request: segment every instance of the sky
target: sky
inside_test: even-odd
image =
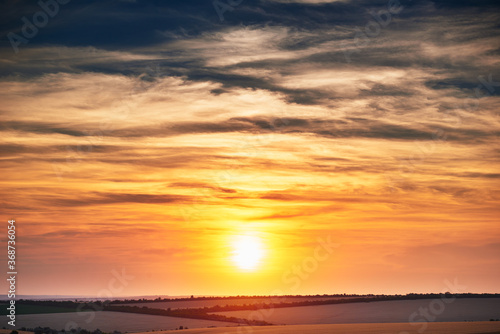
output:
[[[500,146],[500,5],[499,1],[405,0],[254,0],[186,1],[110,0],[90,1],[46,0],[40,1],[3,1],[0,7],[0,170],[1,219],[16,219],[18,295],[77,295],[114,297],[138,295],[234,295],[442,292],[499,292],[500,262]],[[5,255],[0,265],[7,267]]]

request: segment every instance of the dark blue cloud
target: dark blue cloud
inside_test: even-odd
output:
[[[121,1],[117,0],[97,1],[73,0],[59,8],[59,12],[27,43],[20,46],[20,50],[41,47],[94,47],[100,50],[129,52],[155,56],[154,60],[142,59],[103,61],[97,58],[85,61],[68,59],[25,58],[14,54],[7,36],[11,32],[22,36],[23,16],[32,21],[33,15],[42,9],[31,1],[7,1],[0,4],[1,34],[0,51],[10,59],[8,63],[0,64],[0,76],[36,77],[48,73],[67,72],[71,73],[88,72],[142,76],[145,81],[164,76],[178,76],[195,81],[210,81],[220,83],[222,87],[212,91],[216,95],[236,87],[266,90],[283,94],[288,102],[311,105],[339,98],[334,94],[311,88],[292,89],[284,87],[274,80],[249,74],[235,74],[236,69],[272,69],[283,78],[304,65],[329,70],[342,69],[349,65],[355,66],[361,71],[376,67],[448,71],[449,77],[429,81],[426,86],[433,89],[454,87],[467,92],[471,90],[478,75],[492,72],[493,68],[480,62],[481,57],[496,56],[494,47],[456,61],[450,53],[431,57],[423,51],[422,44],[426,44],[460,49],[461,45],[478,41],[488,43],[500,34],[498,15],[492,8],[500,6],[497,1],[419,1],[401,0],[402,11],[391,16],[391,22],[375,36],[366,37],[366,26],[377,20],[372,13],[387,10],[389,1],[353,0],[319,4],[285,3],[268,0],[246,0],[224,12],[222,22],[212,1],[157,1],[151,0]],[[246,27],[257,29],[282,28],[290,33],[271,42],[277,50],[291,53],[316,48],[315,52],[305,53],[299,57],[267,58],[243,61],[226,65],[208,66],[206,52],[217,51],[216,34]],[[411,90],[379,86],[361,90],[363,96],[383,96],[408,95]],[[186,50],[171,48],[171,43],[179,40],[204,41],[203,47],[198,50]],[[143,75],[150,66],[161,66],[162,72],[155,75]],[[346,63],[346,51],[341,47],[350,43],[353,50],[349,51],[350,64]],[[332,43],[337,48],[323,49],[325,43]],[[360,31],[365,36],[358,39]]]
[[[156,1],[152,0],[122,1],[114,0],[96,1],[73,0],[67,4],[61,5],[57,14],[40,30],[39,34],[30,40],[30,45],[53,44],[71,46],[93,46],[110,49],[151,45],[169,40],[169,36],[161,33],[168,32],[197,36],[201,34],[240,25],[273,25],[295,27],[308,30],[323,29],[339,25],[344,26],[351,26],[363,24],[369,19],[368,10],[372,8],[383,8],[387,6],[387,1],[355,2],[340,2],[317,5],[275,3],[268,1],[245,1],[222,14],[225,21],[221,21],[212,1]],[[6,46],[8,32],[20,33],[23,25],[22,16],[32,22],[34,14],[42,9],[30,1],[4,2],[0,7],[2,26],[1,30],[2,42]]]

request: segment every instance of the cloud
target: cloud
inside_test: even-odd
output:
[[[49,123],[33,122],[22,122],[10,121],[2,124],[0,131],[17,131],[28,132],[38,134],[61,134],[70,136],[79,137],[86,136],[87,134],[81,131],[68,129],[62,126],[60,127],[54,124]]]
[[[189,197],[177,195],[169,195],[165,194],[161,195],[143,194],[121,193],[91,193],[89,194],[83,194],[80,196],[73,198],[64,197],[66,198],[49,197],[42,201],[49,205],[67,207],[72,207],[96,205],[118,204],[123,203],[155,204],[163,204],[185,202],[189,200]]]
[[[33,269],[45,254],[51,263],[71,263],[76,258],[108,267],[109,262],[137,266],[130,258],[150,261],[155,271],[173,267],[178,258],[190,257],[189,268],[203,268],[209,248],[211,258],[224,258],[224,238],[247,229],[274,236],[276,252],[293,244],[302,250],[313,246],[310,240],[332,233],[347,245],[343,259],[364,262],[351,277],[365,277],[372,263],[405,267],[405,260],[415,261],[427,278],[440,268],[462,268],[461,255],[478,264],[484,274],[496,262],[498,232],[498,149],[500,92],[498,1],[401,1],[403,9],[382,26],[373,13],[386,10],[389,2],[361,0],[332,1],[281,0],[245,1],[226,12],[222,23],[211,1],[202,2],[193,0],[164,2],[144,0],[70,2],[15,54],[6,36],[9,32],[22,33],[22,16],[31,17],[40,7],[29,1],[4,2],[0,7],[3,41],[0,45],[0,122],[3,207],[6,214],[22,218],[31,270],[48,278],[50,274]],[[380,282],[390,281],[379,268],[369,274]],[[272,268],[278,271],[294,263],[283,261]],[[437,260],[427,265],[418,252]],[[293,249],[284,258],[302,256]],[[128,241],[141,239],[136,249]],[[174,278],[187,283],[192,276]],[[163,289],[166,275],[158,275]],[[478,256],[466,255],[478,247]],[[209,270],[226,267],[219,262]]]

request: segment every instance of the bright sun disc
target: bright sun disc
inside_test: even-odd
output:
[[[233,243],[233,254],[232,259],[235,264],[241,269],[246,270],[251,270],[255,269],[258,265],[264,253],[261,242],[260,238],[253,236],[237,236]]]

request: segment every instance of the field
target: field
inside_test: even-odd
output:
[[[90,330],[100,329],[102,331],[111,332],[115,330],[126,332],[133,332],[159,330],[168,330],[177,328],[180,326],[191,328],[204,328],[212,326],[222,327],[223,326],[234,326],[235,324],[230,323],[192,319],[147,315],[103,311],[105,312],[64,313],[18,315],[16,321],[17,327],[22,327],[33,328],[38,326],[45,327],[49,327],[59,330],[68,328],[67,326],[79,327]],[[0,322],[0,327],[7,326],[7,317],[3,316]]]
[[[500,334],[500,322],[467,322],[465,323],[429,323],[425,331],[419,333],[416,328],[407,323],[368,324],[305,325],[282,326],[260,327],[241,327],[209,329],[201,329],[185,330],[180,333],[187,334],[413,334],[421,333],[444,334]],[[162,332],[168,334],[172,331]],[[140,333],[144,334],[150,333]]]
[[[446,322],[459,321],[487,321],[491,319],[500,319],[500,298],[459,298],[448,304],[446,304],[438,299],[405,300],[401,301],[386,301],[363,303],[342,304],[285,308],[280,308],[257,311],[230,311],[217,313],[222,315],[255,320],[264,320],[274,324],[284,324],[288,325],[299,324],[335,324],[358,323],[387,323],[406,322],[410,321],[410,316],[421,308],[425,308],[436,311],[429,311],[434,321]],[[423,321],[423,317],[417,315],[412,321]]]
[[[117,312],[82,312],[17,315],[17,327],[49,327],[60,330],[78,327],[90,330],[98,329],[108,332],[116,330],[123,332],[140,332],[166,330],[173,330],[181,326],[190,328],[182,333],[232,334],[323,333],[393,333],[397,334],[418,333],[500,333],[500,321],[488,321],[492,319],[500,319],[500,298],[458,298],[445,303],[439,299],[425,299],[367,302],[268,309],[253,311],[232,311],[215,313],[255,320],[263,320],[280,326],[254,327],[242,326],[238,327],[233,323],[163,316]],[[208,301],[187,301],[194,307],[200,307]],[[423,309],[431,319],[427,323],[420,313]],[[3,316],[0,321],[0,327],[7,326],[7,317]],[[153,308],[157,303],[143,303]],[[250,304],[250,300],[239,299],[240,305],[243,300]],[[253,299],[253,303],[262,301]],[[216,326],[220,329],[207,328]],[[40,309],[33,309],[39,313]]]

